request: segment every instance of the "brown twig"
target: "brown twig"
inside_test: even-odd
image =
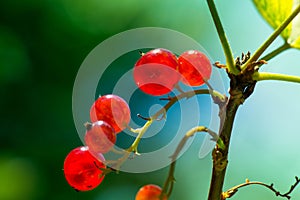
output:
[[[231,198],[238,190],[240,188],[251,185],[260,185],[265,187],[269,189],[273,192],[274,192],[276,196],[279,196],[284,198],[291,199],[291,197],[290,195],[296,187],[300,182],[300,180],[297,176],[295,177],[296,181],[290,188],[290,190],[285,193],[282,193],[274,188],[274,184],[273,183],[269,185],[261,182],[254,181],[252,182],[248,180],[244,183],[236,186],[230,189],[225,192],[222,193],[222,199],[224,199]]]

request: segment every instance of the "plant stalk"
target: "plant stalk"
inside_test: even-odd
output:
[[[226,59],[226,66],[229,72],[236,75],[240,72],[239,71],[235,66],[233,54],[227,38],[223,27],[214,2],[214,0],[207,0],[207,3],[214,22],[215,26],[217,30],[218,35],[221,42]]]
[[[225,117],[223,125],[221,128],[220,137],[223,140],[225,147],[224,149],[221,149],[216,146],[212,153],[213,159],[213,165],[212,174],[209,193],[208,200],[223,200],[222,194],[222,190],[224,182],[226,171],[228,160],[228,154],[230,143],[230,139],[234,121],[237,111],[239,107],[243,101],[242,99],[243,97],[240,92],[233,91],[231,90],[231,94],[225,109]]]
[[[253,77],[253,79],[257,81],[270,80],[284,81],[289,82],[300,83],[300,76],[296,76],[290,75],[281,74],[265,72],[255,72],[252,77]]]
[[[270,60],[284,51],[290,48],[291,48],[290,44],[289,44],[285,42],[283,45],[271,52],[265,56],[261,58],[261,60],[265,60],[266,61]]]
[[[241,67],[242,71],[244,71],[248,66],[250,64],[253,62],[257,61],[259,58],[264,52],[273,42],[282,32],[289,24],[298,14],[300,11],[300,5],[298,5],[293,11],[289,17],[284,21],[282,23],[270,36],[256,51],[245,64]]]

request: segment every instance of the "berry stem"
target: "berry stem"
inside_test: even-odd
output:
[[[241,65],[241,70],[243,71],[252,63],[258,60],[259,58],[264,52],[273,42],[282,32],[289,24],[298,14],[300,11],[300,3],[294,10],[288,18],[282,22],[282,23],[269,37],[256,51],[250,58],[242,67]]]
[[[172,161],[172,163],[170,164],[168,176],[164,184],[160,198],[160,199],[164,199],[163,198],[166,194],[168,198],[171,195],[173,188],[175,180],[174,173],[175,173],[175,169],[176,161]]]
[[[197,89],[199,90],[195,90],[184,92],[178,95],[173,97],[169,97],[169,102],[161,109],[151,117],[151,118],[155,120],[159,118],[159,116],[166,113],[170,107],[178,101],[184,98],[190,98],[196,95],[203,94],[210,94],[214,97],[216,97],[220,99],[222,102],[225,98],[224,95],[215,90],[211,91],[208,89]]]
[[[144,126],[140,128],[134,129],[128,126],[128,129],[132,132],[138,134],[131,146],[125,151],[123,152],[123,156],[122,156],[116,160],[105,161],[107,165],[111,165],[112,169],[119,170],[121,166],[129,157],[132,152],[136,154],[138,154],[138,146],[141,139],[147,130],[155,120],[159,120],[160,115],[165,115],[169,108],[178,101],[184,98],[190,98],[193,96],[200,94],[210,94],[215,102],[216,99],[221,102],[225,101],[226,97],[218,92],[219,91],[213,90],[213,91],[206,89],[200,89],[198,90],[194,90],[186,92],[184,92],[176,96],[170,97],[168,97],[168,103],[162,108],[149,118],[144,118],[148,120],[147,121],[144,125]],[[219,139],[218,138],[217,143],[217,144],[222,146],[223,142]],[[214,134],[214,137],[217,138],[217,134],[213,133],[214,132],[209,131],[210,134]],[[175,163],[171,165],[174,169],[175,167]],[[172,188],[173,186],[169,187]]]
[[[206,89],[197,89],[199,90],[195,90],[184,92],[176,96],[170,97],[168,99],[168,103],[162,108],[158,111],[152,116],[149,119],[144,125],[143,127],[135,129],[128,127],[131,132],[138,134],[131,146],[125,151],[123,156],[116,160],[108,161],[106,161],[106,164],[111,164],[114,169],[119,170],[122,164],[127,160],[130,155],[131,151],[138,155],[138,146],[141,139],[144,134],[151,125],[153,121],[158,120],[161,115],[165,115],[169,108],[178,101],[184,98],[190,98],[196,95],[203,94],[210,94],[215,101],[216,97],[220,102],[225,101],[226,97],[214,89],[213,91]],[[218,139],[217,143],[220,142]]]
[[[206,127],[202,126],[198,126],[189,130],[182,139],[178,145],[173,155],[171,156],[172,160],[172,161],[176,160],[179,154],[185,145],[185,144],[190,137],[194,136],[195,133],[200,132],[207,132],[211,136],[213,141],[217,142],[219,139],[219,138],[218,134],[217,134]]]
[[[273,80],[284,81],[289,82],[300,83],[300,77],[298,76],[289,75],[273,73],[265,72],[255,72],[252,77],[253,77],[253,79],[257,81],[268,80]]]
[[[162,190],[161,199],[166,193],[168,198],[171,194],[175,180],[174,176],[176,161],[178,156],[182,150],[186,143],[189,138],[195,135],[195,133],[200,132],[206,132],[211,135],[212,139],[212,140],[217,142],[217,144],[223,144],[223,141],[219,138],[218,134],[214,132],[206,127],[202,126],[198,126],[189,130],[182,139],[178,145],[175,151],[171,157],[171,164],[169,169],[169,173]]]
[[[138,154],[138,149],[137,151],[138,145],[142,137],[147,130],[151,125],[153,121],[152,119],[151,119],[147,121],[142,128],[138,129],[140,130],[137,136],[134,141],[130,147],[127,151],[130,152],[135,152],[133,153]]]
[[[163,115],[167,112],[170,107],[178,101],[184,98],[189,98],[197,94],[210,94],[210,91],[206,89],[199,89],[199,90],[184,92],[176,96],[172,97],[169,98],[169,102],[162,108],[152,116],[151,115],[150,120],[147,121],[143,127],[136,129],[130,129],[132,132],[137,133],[138,133],[138,135],[135,140],[131,146],[128,150],[128,151],[135,152],[136,154],[138,146],[138,145],[142,137],[147,130],[149,128],[153,121],[158,119],[160,117],[159,116]],[[212,95],[221,96],[223,96],[221,94],[214,90],[212,94]]]
[[[214,3],[214,0],[207,0],[207,1],[209,8],[211,14],[218,34],[221,42],[226,59],[226,64],[228,72],[232,74],[236,75],[240,72],[239,71],[235,66],[234,59],[231,48],[222,25],[220,18],[217,11],[216,7]]]
[[[194,90],[186,92],[184,92],[178,95],[173,97],[169,97],[169,102],[162,108],[152,116],[151,115],[150,120],[147,121],[143,127],[136,129],[130,129],[132,132],[137,133],[138,133],[138,135],[135,140],[131,146],[128,150],[129,151],[133,152],[137,152],[138,145],[142,137],[148,128],[149,128],[153,121],[158,119],[160,117],[159,116],[163,115],[167,112],[170,107],[178,101],[184,98],[189,98],[197,94],[211,94],[212,96],[220,98],[221,100],[224,99],[224,95],[221,94],[215,90],[211,91],[207,89],[200,89],[198,90]]]

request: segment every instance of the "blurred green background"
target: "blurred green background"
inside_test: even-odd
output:
[[[82,144],[75,129],[72,116],[72,89],[76,74],[83,60],[92,49],[102,41],[115,34],[132,28],[153,26],[173,29],[181,32],[195,39],[207,50],[214,61],[224,62],[224,56],[205,1],[201,0],[182,1],[178,0],[153,1],[129,0],[124,1],[108,0],[43,0],[39,1],[31,0],[0,1],[0,107],[1,111],[0,148],[0,200],[18,200],[53,199],[57,200],[74,199],[97,200],[133,199],[137,190],[144,184],[151,183],[162,185],[167,173],[167,168],[147,174],[110,174],[96,190],[90,192],[78,193],[68,186],[64,178],[62,168],[64,158],[70,150]],[[294,175],[300,175],[299,143],[300,85],[287,83],[270,82],[258,83],[255,93],[239,110],[234,130],[228,172],[225,184],[225,188],[244,182],[246,178],[263,181],[267,183],[274,182],[276,188],[286,192],[294,181]],[[232,46],[235,56],[239,56],[242,52],[253,51],[271,34],[272,30],[261,18],[250,1],[230,0],[232,1],[216,1],[218,9]],[[204,136],[198,136],[192,146],[178,162],[176,173],[177,182],[171,199],[176,200],[184,199],[193,200],[207,198],[211,169],[211,160],[210,155],[203,159],[198,158],[199,144]],[[263,69],[264,71],[281,72],[300,76],[300,53],[295,50],[289,50],[271,61]],[[231,199],[277,199],[274,194],[263,188],[255,186],[242,190]],[[300,199],[300,188],[293,193],[293,199]],[[282,42],[279,38],[271,49]],[[122,69],[121,64],[115,71]]]

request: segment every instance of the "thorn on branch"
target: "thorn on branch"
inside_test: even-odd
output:
[[[235,61],[235,64],[238,69],[241,70],[240,65],[241,67],[242,63],[240,59],[240,57],[237,57]]]
[[[242,56],[241,57],[243,61],[245,57],[245,55],[242,51]]]
[[[247,68],[248,71],[258,71],[260,66],[268,63],[266,62],[268,61],[262,60],[258,60],[260,61],[257,61],[250,63],[248,67]]]
[[[243,52],[241,56],[242,57],[237,57],[235,60],[235,65],[237,69],[241,70],[241,66],[247,62],[250,57],[250,55],[251,55],[249,51],[245,54]]]
[[[245,56],[242,52],[242,62],[243,64],[246,63],[247,59],[248,61],[251,55],[250,51],[248,51]]]
[[[222,64],[218,61],[213,64],[213,65],[218,68],[221,69],[226,69],[226,65]]]
[[[172,98],[169,94],[168,97],[160,98],[158,99],[160,100],[164,100],[168,101],[172,100]]]
[[[137,118],[138,117],[144,120],[148,121],[152,120],[148,117],[144,117],[140,114],[137,114]]]

